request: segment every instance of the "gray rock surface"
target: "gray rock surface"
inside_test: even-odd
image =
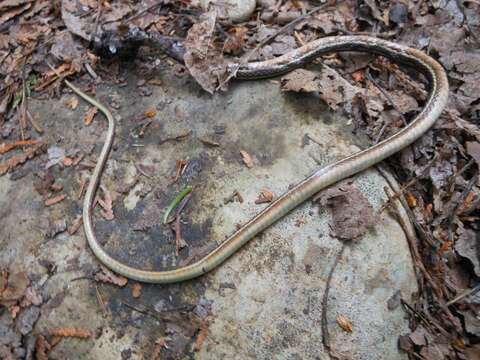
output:
[[[240,22],[247,21],[253,13],[255,9],[256,5],[256,0],[200,0],[200,3],[203,9],[206,11],[212,8],[217,9],[219,16],[227,18],[231,21],[236,22]]]
[[[50,239],[45,236],[42,223],[66,218],[69,227],[81,210],[81,203],[76,197],[81,179],[89,176],[86,169],[52,167],[55,177],[63,186],[67,200],[45,209],[42,197],[33,189],[34,171],[44,170],[45,160],[27,162],[27,175],[16,180],[0,176],[0,267],[15,271],[28,269],[30,278],[42,288],[44,302],[33,332],[39,334],[52,327],[80,327],[98,334],[93,340],[64,339],[53,351],[52,358],[117,359],[127,355],[132,359],[149,358],[158,337],[166,337],[170,355],[176,358],[194,357],[200,359],[321,359],[325,358],[321,335],[321,300],[325,290],[327,274],[342,243],[330,236],[330,211],[308,202],[253,240],[217,270],[196,280],[168,286],[143,285],[140,299],[131,298],[132,282],[122,289],[75,278],[88,276],[98,269],[98,263],[89,251],[82,230],[70,237],[66,231]],[[321,166],[355,151],[347,119],[332,113],[314,96],[281,93],[277,81],[234,83],[226,94],[207,96],[191,79],[163,76],[163,87],[151,87],[152,97],[141,97],[137,78],[125,75],[129,79],[127,87],[97,87],[97,97],[108,106],[112,101],[121,106],[113,112],[118,121],[116,145],[102,182],[113,195],[115,219],[111,222],[96,216],[96,232],[110,254],[135,266],[158,269],[178,265],[171,231],[161,224],[161,211],[187,182],[195,186],[194,195],[183,216],[182,234],[189,246],[180,253],[183,260],[196,249],[221,242],[240,225],[266,206],[254,204],[263,187],[278,196]],[[406,300],[417,288],[404,232],[395,220],[384,211],[377,226],[346,249],[332,278],[327,318],[333,349],[357,359],[406,359],[397,349],[397,337],[409,328],[401,306],[389,311],[387,302],[399,289]],[[28,105],[46,129],[46,142],[65,149],[95,147],[94,154],[99,151],[106,122],[99,115],[88,128],[82,122],[87,106],[82,103],[75,111],[65,107],[65,101],[73,95],[66,95],[60,100],[31,100]],[[377,210],[385,200],[384,180],[374,169],[355,177],[355,184]],[[193,352],[196,331],[189,330],[190,316],[182,308],[194,309],[197,317],[208,319],[208,334],[199,351]],[[139,164],[152,168],[153,177],[142,177],[126,197],[115,191],[119,183],[128,184],[135,175]],[[136,136],[139,115],[153,105],[159,112],[143,138]],[[189,159],[190,163],[179,184],[170,185],[177,159]],[[337,315],[342,315],[353,323],[353,333],[346,333],[336,324]],[[192,131],[186,141],[158,143],[163,139],[186,132]],[[250,170],[241,161],[240,150],[246,150],[255,160]],[[157,311],[155,318],[133,310],[125,304]],[[237,189],[245,202],[223,203]],[[56,264],[56,274],[48,275],[46,261]],[[221,145],[213,148],[204,139],[213,139]],[[142,231],[132,231],[132,224],[142,225]],[[106,312],[99,305],[98,295],[104,300]],[[316,140],[306,144],[306,133]]]

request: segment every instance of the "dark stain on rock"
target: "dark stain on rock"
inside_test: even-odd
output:
[[[321,121],[326,124],[332,124],[332,113],[328,111],[327,105],[316,95],[312,94],[296,93],[292,92],[284,93],[284,99],[286,104],[292,107],[299,116],[299,120],[301,120],[308,124],[312,122]]]

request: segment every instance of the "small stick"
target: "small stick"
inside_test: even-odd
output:
[[[163,1],[159,1],[155,3],[138,12],[137,14],[133,15],[125,20],[124,23],[125,24],[142,16],[146,13],[161,5]]]
[[[27,118],[29,121],[31,125],[35,130],[37,133],[41,134],[45,133],[44,132],[43,128],[39,125],[31,114],[29,110],[27,108],[26,111]]]
[[[337,255],[331,268],[327,278],[326,287],[322,300],[321,306],[322,310],[321,319],[322,341],[325,348],[330,352],[331,348],[330,341],[330,337],[328,329],[327,317],[328,299],[329,292],[330,288],[330,284],[335,270],[338,264],[338,263],[342,256],[346,246],[343,241],[342,246]]]
[[[480,290],[480,284],[479,284],[474,287],[474,288],[466,290],[461,294],[451,300],[446,303],[446,306],[450,306],[461,300],[466,297],[472,295],[476,293]]]

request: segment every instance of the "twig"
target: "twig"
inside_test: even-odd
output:
[[[233,78],[235,77],[240,67],[248,62],[251,57],[261,48],[269,43],[279,35],[284,33],[288,30],[295,26],[295,25],[309,17],[315,13],[329,6],[333,5],[337,1],[329,1],[321,5],[314,8],[309,12],[302,15],[285,25],[277,31],[263,40],[253,49],[241,59],[238,63],[231,71],[227,78],[218,85],[216,89],[217,91],[221,88]]]
[[[26,109],[26,112],[27,118],[29,121],[31,125],[35,130],[37,133],[42,134],[43,134],[44,130],[43,129],[36,121],[28,109]]]
[[[87,72],[94,80],[98,80],[99,78],[99,77],[93,69],[89,63],[85,63],[84,66]]]
[[[178,257],[180,249],[182,246],[182,239],[184,243],[185,242],[181,234],[181,214],[183,210],[191,198],[192,197],[192,193],[188,193],[182,200],[178,206],[175,216],[175,236],[176,254]]]
[[[462,293],[446,303],[446,306],[450,306],[461,300],[466,297],[474,294],[480,291],[480,283],[473,288],[467,290]]]
[[[336,257],[328,275],[324,294],[322,300],[321,309],[322,307],[321,322],[322,338],[322,342],[325,348],[330,353],[331,348],[330,339],[328,328],[327,316],[328,304],[328,297],[330,288],[330,284],[335,270],[338,263],[341,258],[346,247],[345,242],[342,242],[342,245]]]
[[[90,37],[90,42],[93,42],[96,36],[98,31],[98,27],[100,18],[103,11],[102,1],[100,0],[98,0],[97,3],[97,13],[95,18],[94,29]]]
[[[405,190],[417,183],[420,177],[422,177],[432,166],[437,159],[439,155],[436,153],[430,162],[423,168],[421,173],[413,178],[404,185],[397,189],[394,189],[395,191],[394,195],[386,200],[384,204],[380,207],[379,212],[384,211],[386,207],[390,204],[392,200],[395,200],[404,194]],[[385,169],[384,169],[377,165],[377,170],[387,179],[388,174]],[[393,189],[393,181],[386,180]]]
[[[449,179],[449,189],[451,193],[454,189],[454,187],[456,178],[462,174],[472,166],[475,162],[476,161],[472,158],[455,174]]]
[[[107,309],[104,301],[100,291],[97,285],[95,285],[96,294],[97,300],[98,301],[103,313],[106,314],[107,314]]]
[[[153,4],[138,12],[137,14],[133,15],[125,20],[124,23],[125,24],[142,16],[146,13],[161,5],[162,5],[162,0]]]
[[[26,59],[25,59],[23,64],[22,71],[22,99],[20,115],[19,120],[21,136],[21,140],[25,140],[24,128],[26,125],[26,115],[27,103],[26,94],[25,75],[25,71]]]
[[[447,331],[434,320],[430,318],[428,319],[424,316],[421,314],[405,301],[405,300],[401,299],[401,301],[402,305],[414,314],[429,328],[433,325],[436,328],[445,336],[448,338],[452,338],[449,332]]]

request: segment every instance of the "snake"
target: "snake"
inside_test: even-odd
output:
[[[85,234],[90,248],[101,263],[114,272],[127,278],[141,282],[163,284],[179,282],[198,277],[216,268],[235,253],[258,234],[282,218],[298,206],[325,188],[371,167],[411,144],[431,128],[440,115],[447,103],[449,87],[446,73],[442,66],[434,59],[420,50],[379,38],[363,35],[327,36],[317,39],[276,58],[263,61],[230,63],[227,71],[241,81],[275,77],[305,66],[322,55],[339,52],[361,52],[385,57],[398,64],[407,66],[425,77],[428,85],[428,97],[422,110],[404,127],[393,135],[374,145],[321,168],[276,199],[204,257],[186,266],[170,270],[157,271],[135,268],[120,261],[108,254],[99,242],[95,234],[92,215],[97,189],[111,149],[115,133],[115,121],[109,109],[66,80],[66,84],[80,97],[103,113],[109,123],[105,140],[86,191],[83,206],[83,220]]]

